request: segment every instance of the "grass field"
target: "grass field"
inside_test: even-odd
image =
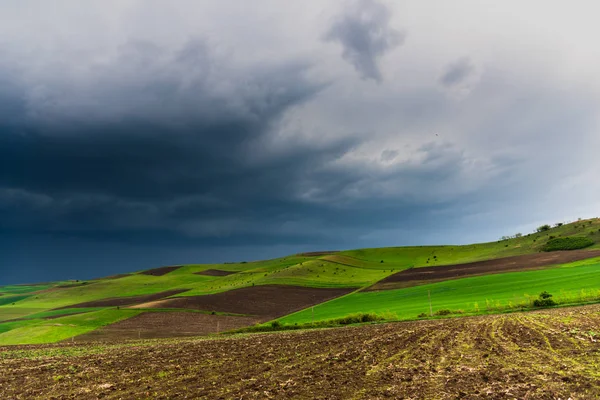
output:
[[[83,314],[72,315],[49,320],[32,319],[0,324],[0,345],[50,343],[63,340],[94,330],[98,328],[139,314],[142,311],[136,310],[126,310],[108,309],[106,310],[96,311]]]
[[[87,315],[92,317],[98,312],[112,312],[89,305],[77,307],[79,303],[116,298],[155,294],[173,290],[179,290],[175,297],[197,296],[221,293],[237,289],[265,285],[288,285],[315,288],[334,288],[363,289],[395,273],[409,268],[440,266],[512,256],[539,253],[548,241],[554,238],[585,237],[594,243],[589,249],[600,249],[600,219],[593,219],[560,226],[546,231],[494,242],[460,246],[436,246],[400,247],[349,250],[326,254],[293,255],[270,260],[219,264],[188,264],[160,276],[149,275],[139,272],[124,276],[85,281],[68,281],[30,285],[12,285],[0,287],[0,329],[4,332],[0,337],[0,343],[17,343],[30,337],[37,341],[60,340],[70,333],[77,334],[79,329],[66,329],[59,320],[73,313],[86,313],[71,316],[77,320]],[[567,301],[569,296],[577,302],[582,289],[592,291],[600,288],[595,265],[573,264],[572,268],[563,268],[473,277],[383,292],[359,292],[315,307],[315,312],[319,319],[339,318],[355,312],[390,311],[397,313],[399,318],[412,318],[428,309],[427,291],[431,291],[433,311],[441,309],[462,310],[466,312],[487,312],[517,304],[543,290],[549,291],[562,301]],[[285,317],[284,322],[307,321],[309,310]],[[198,274],[208,270],[227,271],[232,274],[225,276]],[[25,319],[23,328],[8,320]],[[74,309],[56,310],[74,305]],[[60,316],[52,321],[45,318]]]
[[[401,289],[364,292],[357,292],[279,319],[284,324],[305,323],[313,321],[313,309],[315,321],[332,319],[357,312],[374,313],[392,312],[400,319],[416,319],[419,313],[429,313],[429,294],[434,314],[438,310],[460,310],[464,313],[483,313],[530,307],[531,300],[544,290],[554,294],[555,300],[561,303],[578,303],[600,299],[600,257],[549,269],[488,275],[446,281]]]

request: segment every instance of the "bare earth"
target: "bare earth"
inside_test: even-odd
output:
[[[115,342],[123,340],[178,337],[207,335],[248,326],[261,322],[261,318],[253,317],[227,316],[204,314],[196,312],[176,312],[147,312],[125,320],[104,327],[86,334],[78,336],[74,340],[78,342],[101,341]]]
[[[441,266],[411,268],[392,275],[378,282],[366,290],[380,290],[401,288],[439,281],[493,273],[513,272],[526,270],[537,269],[553,265],[572,262],[594,257],[600,257],[600,250],[573,250],[523,255],[469,263]]]
[[[147,398],[170,399],[487,399],[592,399],[600,397],[600,342],[597,337],[600,324],[600,307],[596,305],[576,308],[443,320],[414,322],[203,340],[193,339],[176,340],[172,339],[100,346],[71,344],[0,347],[0,391],[3,399],[128,399]]]
[[[354,289],[340,289],[314,288],[280,285],[265,285],[261,286],[247,287],[209,295],[180,297],[139,304],[135,308],[179,308],[242,314],[266,317],[270,319],[285,315],[351,292]]]
[[[95,307],[110,307],[131,305],[140,303],[153,301],[175,295],[187,291],[187,288],[182,290],[172,290],[151,294],[126,297],[118,297],[101,299],[92,301],[75,304],[56,309],[76,308]]]

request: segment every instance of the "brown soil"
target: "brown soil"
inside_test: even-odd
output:
[[[106,345],[90,344],[67,344],[0,347],[0,391],[4,399],[135,399],[139,398],[184,399],[411,399],[567,399],[580,400],[600,398],[600,378],[598,374],[598,360],[600,356],[600,340],[589,332],[597,332],[600,325],[600,306],[591,306],[526,313],[389,324],[324,330],[255,335],[206,340],[188,339],[145,341]]]
[[[162,276],[180,268],[182,267],[180,266],[164,266],[166,267],[161,267],[148,270],[139,273],[141,274],[155,276]]]
[[[410,268],[389,276],[370,287],[366,290],[378,290],[395,289],[446,280],[486,274],[510,272],[537,269],[553,265],[572,262],[588,258],[600,256],[600,250],[576,250],[572,251],[562,251],[547,253],[540,253],[517,256],[460,264],[441,266]]]
[[[213,276],[226,276],[231,275],[237,273],[233,271],[228,271],[212,269],[208,269],[203,271],[198,272],[194,273],[198,275]]]
[[[233,313],[265,317],[269,319],[285,315],[351,292],[354,289],[331,289],[302,287],[279,285],[265,285],[237,289],[221,293],[199,296],[187,296],[150,302],[137,305],[137,308],[180,308]]]
[[[131,305],[153,301],[161,299],[187,291],[187,289],[180,290],[172,290],[151,294],[127,297],[119,297],[102,299],[80,303],[58,308],[57,309],[77,308],[96,307],[105,307],[124,306]]]
[[[77,337],[73,340],[78,342],[99,341],[107,341],[111,342],[134,339],[166,338],[173,337],[196,336],[206,335],[240,328],[256,324],[261,320],[255,317],[247,317],[212,315],[195,312],[183,312],[146,312],[136,316],[116,323]]]

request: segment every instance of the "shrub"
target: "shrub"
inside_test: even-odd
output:
[[[556,222],[555,227],[559,227],[563,226],[563,223],[561,222],[558,223],[557,224]]]
[[[437,311],[433,314],[439,316],[443,316],[452,314],[452,311],[448,309],[442,309]]]
[[[544,291],[540,293],[539,298],[534,300],[533,302],[533,306],[536,307],[548,307],[553,306],[557,304],[552,298],[552,294],[551,294],[546,291]]]
[[[270,325],[271,325],[271,328],[276,329],[280,328],[281,327],[281,323],[278,321],[272,321]]]
[[[423,312],[417,315],[419,316],[416,317],[420,318],[424,318],[427,317],[427,314]]]
[[[537,228],[537,232],[543,232],[547,231],[551,229],[550,225],[546,224],[544,225],[543,225]]]
[[[594,244],[594,243],[590,238],[581,236],[570,236],[572,237],[557,238],[553,238],[549,240],[542,248],[542,250],[548,252],[552,251],[567,250],[571,250],[582,249],[590,246]]]

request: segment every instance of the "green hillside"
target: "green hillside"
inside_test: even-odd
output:
[[[274,285],[298,286],[312,288],[350,289],[357,292],[314,307],[320,319],[336,318],[353,312],[388,311],[396,312],[401,319],[412,318],[428,309],[425,291],[431,290],[437,308],[460,309],[466,312],[477,312],[474,303],[478,303],[480,312],[486,300],[503,305],[523,301],[525,294],[534,295],[541,290],[554,291],[557,295],[564,292],[566,296],[582,289],[600,289],[596,263],[589,264],[573,263],[571,268],[548,268],[536,271],[506,273],[439,282],[402,289],[374,292],[360,291],[391,275],[410,268],[440,266],[530,254],[541,254],[548,242],[560,238],[578,238],[561,242],[593,244],[584,250],[600,250],[600,219],[591,219],[551,228],[543,231],[499,241],[460,246],[429,246],[374,248],[325,253],[302,254],[261,261],[218,264],[191,264],[165,270],[139,271],[131,274],[84,281],[57,282],[34,285],[12,285],[0,287],[0,344],[52,342],[65,339],[138,314],[143,311],[130,312],[128,305],[151,302],[163,296],[188,298],[230,292],[237,289]],[[308,314],[306,310],[280,319],[287,323],[306,322]],[[96,302],[114,298],[121,299],[121,307]]]

